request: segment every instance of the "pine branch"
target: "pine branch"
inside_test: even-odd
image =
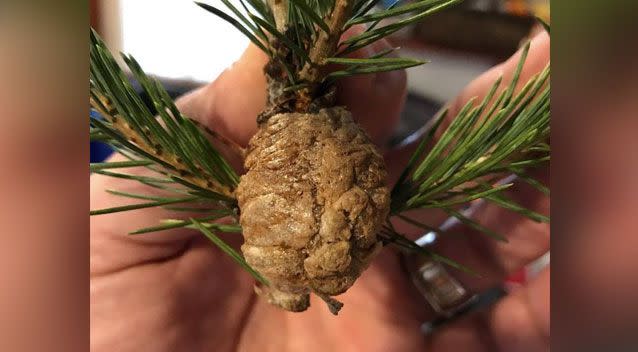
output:
[[[289,3],[288,0],[267,0],[268,7],[269,7],[273,15],[275,25],[274,27],[282,34],[285,32],[288,26],[288,20],[289,16],[288,11],[288,7]]]
[[[242,228],[236,223],[225,224],[213,222],[229,216],[236,220],[234,192],[239,178],[230,166],[204,136],[202,130],[223,143],[237,149],[232,143],[188,118],[182,115],[161,85],[147,76],[136,61],[130,56],[124,56],[125,62],[152,102],[159,115],[160,122],[142,102],[102,41],[95,32],[91,30],[90,59],[90,100],[92,108],[100,114],[91,114],[91,138],[97,137],[108,143],[118,152],[129,160],[91,164],[91,171],[97,174],[136,181],[175,195],[163,197],[109,190],[109,194],[146,201],[138,203],[90,211],[90,215],[101,215],[134,210],[160,207],[168,210],[202,214],[198,217],[185,220],[165,219],[158,225],[133,231],[131,235],[136,235],[173,229],[186,228],[198,230],[260,281],[265,283],[264,279],[244,261],[240,255],[213,233],[213,231],[240,233]],[[148,176],[124,170],[136,167],[150,170],[159,176]],[[175,185],[180,188],[170,187],[166,185]]]
[[[447,117],[447,111],[442,112],[409,161],[407,166],[392,191],[391,213],[395,216],[412,209],[434,208],[441,209],[471,228],[500,240],[505,238],[457,211],[457,207],[466,205],[475,200],[484,199],[496,205],[527,217],[535,221],[548,222],[550,218],[518,205],[502,194],[511,184],[493,184],[494,180],[502,178],[506,172],[522,175],[522,180],[545,192],[550,191],[539,182],[528,176],[525,170],[547,163],[551,152],[547,141],[550,129],[550,101],[549,66],[529,80],[519,93],[514,94],[529,48],[527,44],[511,82],[500,94],[496,94],[502,79],[496,81],[484,99],[478,105],[473,99],[464,106],[434,144],[435,133],[439,131],[442,123]],[[434,143],[429,152],[425,148]]]
[[[274,84],[284,84],[282,92],[294,92],[300,101],[299,108],[309,105],[316,92],[326,90],[318,88],[335,83],[335,79],[361,74],[367,74],[402,69],[422,64],[424,61],[398,59],[392,64],[384,60],[375,60],[364,62],[365,68],[358,64],[345,70],[329,71],[328,65],[350,53],[385,37],[434,13],[460,2],[460,0],[425,0],[401,6],[398,0],[386,9],[373,13],[369,13],[379,4],[379,0],[268,0],[263,2],[259,0],[240,1],[242,9],[237,8],[227,0],[221,0],[228,9],[232,12],[232,16],[208,4],[196,2],[197,5],[219,17],[232,25],[245,35],[271,58],[271,63],[285,72],[288,80],[282,80],[280,76],[272,80]],[[345,41],[342,49],[337,53],[339,41],[344,32],[352,25],[371,23],[364,32]],[[405,15],[412,14],[409,18],[378,28],[375,27],[383,20]]]
[[[234,189],[238,182],[238,177],[232,168],[213,147],[194,124],[180,113],[166,92],[157,81],[151,80],[132,57],[124,57],[125,61],[152,101],[159,114],[163,126],[142,102],[100,38],[92,30],[91,38],[91,106],[99,112],[106,121],[93,118],[91,122],[95,130],[113,139],[122,148],[139,159],[128,162],[149,165],[153,164],[160,166],[169,174],[182,178],[190,183],[216,194],[216,198],[221,198],[232,202]],[[100,165],[102,169],[122,165]]]

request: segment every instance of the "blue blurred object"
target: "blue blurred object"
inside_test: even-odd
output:
[[[107,144],[100,142],[90,142],[90,163],[102,162],[112,154],[112,150]]]
[[[104,143],[100,142],[90,142],[90,163],[102,162],[111,155],[113,151],[110,146]],[[90,118],[102,119],[101,115],[97,112],[91,109],[90,114]]]

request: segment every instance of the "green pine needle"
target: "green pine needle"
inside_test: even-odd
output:
[[[334,71],[327,75],[327,79],[331,79],[342,78],[356,75],[367,74],[391,71],[413,67],[421,65],[425,63],[424,61],[397,58],[397,59],[390,58],[366,59],[329,58],[328,62],[346,65],[352,65],[352,67],[344,70]]]
[[[160,201],[156,201],[145,203],[128,205],[109,208],[105,209],[95,210],[90,211],[90,216],[97,215],[101,215],[134,210],[149,208],[172,204],[185,203],[197,200],[197,197],[185,197],[183,198],[179,198]]]
[[[435,5],[437,5],[448,2],[447,0],[424,0],[421,1],[398,7],[393,8],[362,16],[356,17],[349,21],[347,25],[352,25],[375,21],[380,20],[421,10],[426,10],[431,8]],[[398,4],[398,1],[395,3]]]
[[[169,197],[164,197],[152,196],[144,194],[138,194],[127,192],[112,190],[108,189],[104,191],[108,192],[107,193],[115,195],[129,198],[146,200],[159,201],[170,201],[174,199]]]
[[[549,223],[551,219],[547,216],[543,215],[531,210],[524,207],[508,199],[501,195],[492,194],[484,197],[487,201],[491,202],[503,208],[520,214],[536,222]]]
[[[270,50],[255,36],[254,32],[247,28],[243,25],[237,20],[224,12],[210,5],[204,3],[194,2],[199,6],[221,18],[232,25],[245,35],[249,40],[263,51],[269,54]]]
[[[503,235],[499,234],[492,230],[482,225],[478,222],[474,220],[451,208],[443,208],[443,210],[452,216],[456,218],[465,225],[498,241],[507,243],[509,241]]]
[[[237,263],[254,277],[256,280],[265,285],[269,285],[266,279],[249,265],[241,255],[217,236],[210,230],[200,222],[194,219],[190,219],[193,225],[201,232],[219,248],[228,255]]]
[[[118,168],[122,168],[135,167],[152,165],[155,164],[151,161],[145,160],[134,160],[130,161],[113,162],[95,163],[90,163],[90,171],[96,171],[108,169]]]
[[[529,176],[522,172],[515,172],[518,178],[533,187],[540,192],[547,196],[550,196],[550,189],[539,181]]]
[[[397,217],[411,225],[415,226],[429,232],[434,232],[439,233],[442,231],[441,230],[432,226],[426,224],[404,215],[399,214],[399,215],[395,216]]]
[[[325,21],[321,18],[320,14],[313,9],[308,5],[307,0],[291,0],[289,1],[314,23],[320,27],[324,32],[329,33],[330,30],[328,26]]]
[[[369,30],[346,40],[342,43],[348,45],[346,49],[341,51],[338,55],[345,55],[352,52],[369,45],[398,31],[405,27],[421,20],[430,15],[445,9],[462,1],[463,0],[448,0],[433,6],[428,7],[412,16],[373,30]],[[374,19],[377,21],[394,16],[391,11],[397,10],[396,9],[386,10],[384,17]]]
[[[399,64],[420,65],[426,62],[418,60],[403,58],[360,58],[362,59],[354,58],[347,58],[336,57],[332,58],[328,58],[326,62],[331,63],[346,65],[363,65],[367,66],[374,65],[394,65]]]
[[[190,225],[194,224],[190,219],[186,220],[164,219],[160,225],[144,228],[128,233],[131,235],[136,235],[169,230],[174,229],[185,228]],[[220,211],[219,213],[214,213],[214,215],[205,216],[197,219],[198,221],[203,222],[212,221],[217,220],[223,217],[229,215]]]
[[[387,242],[404,250],[422,255],[436,261],[449,266],[476,277],[481,277],[478,273],[466,266],[452,259],[434,252],[427,248],[418,245],[392,229],[386,228],[380,235]]]
[[[128,174],[112,172],[104,170],[94,170],[95,173],[111,177],[124,179],[133,180],[143,183],[162,184],[167,184],[174,183],[174,181],[170,179],[161,178],[148,176],[142,176],[134,174]]]

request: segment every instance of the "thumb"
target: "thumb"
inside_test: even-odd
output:
[[[266,101],[266,80],[263,72],[263,68],[268,59],[265,53],[255,46],[251,44],[236,62],[220,74],[216,80],[184,96],[177,101],[178,108],[186,115],[197,120],[222,135],[242,145],[247,145],[249,139],[257,130],[256,117],[264,109]]]

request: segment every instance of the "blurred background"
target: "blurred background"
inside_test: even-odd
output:
[[[534,15],[549,21],[549,0],[469,0],[460,5],[428,17],[424,21],[393,35],[390,40],[401,48],[401,55],[427,60],[428,64],[410,69],[408,73],[408,100],[392,143],[398,144],[419,128],[470,81],[488,68],[510,56],[530,34],[536,24]],[[103,37],[114,52],[126,52],[135,56],[147,73],[160,77],[171,95],[178,96],[189,90],[213,80],[240,56],[249,41],[229,24],[199,8],[192,1],[174,0],[91,0],[91,24]],[[92,161],[98,161],[109,154],[104,146],[92,145]],[[391,6],[395,0],[381,0],[378,8]]]

